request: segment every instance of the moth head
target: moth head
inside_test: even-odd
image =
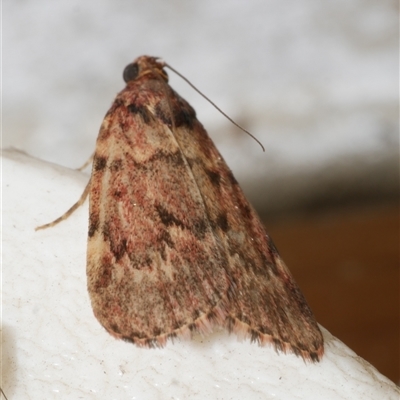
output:
[[[126,83],[136,80],[142,77],[142,76],[151,74],[155,76],[156,79],[161,79],[168,82],[168,76],[164,69],[166,63],[159,61],[160,57],[141,56],[132,63],[126,66],[123,73],[123,78]]]

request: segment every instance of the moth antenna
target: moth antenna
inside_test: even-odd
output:
[[[170,69],[185,81],[198,93],[204,98],[212,105],[223,115],[232,123],[240,129],[251,137],[259,144],[263,151],[265,153],[265,149],[262,143],[252,134],[244,128],[237,123],[231,118],[223,111],[212,101],[204,94],[198,89],[184,76],[168,64],[164,62],[163,61],[164,66],[168,67]]]

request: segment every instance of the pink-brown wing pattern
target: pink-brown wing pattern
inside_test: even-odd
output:
[[[189,335],[192,330],[208,332],[213,324],[222,325],[261,344],[272,343],[278,350],[294,352],[306,359],[319,360],[323,353],[323,338],[316,322],[302,294],[265,231],[255,212],[246,199],[231,172],[198,120],[192,107],[169,87],[162,63],[151,57],[142,56],[126,68],[124,75],[128,85],[117,97],[102,125],[97,142],[90,187],[90,218],[87,267],[88,287],[95,316],[112,335],[145,346],[163,345],[170,336]]]

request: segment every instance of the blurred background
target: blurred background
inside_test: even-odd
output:
[[[80,166],[92,153],[100,124],[116,93],[123,88],[122,73],[124,67],[139,55],[160,56],[177,69],[235,120],[256,135],[266,148],[264,154],[255,141],[237,129],[179,78],[169,71],[170,83],[191,104],[262,217],[269,232],[299,284],[321,324],[395,382],[399,382],[399,228],[398,3],[393,0],[340,0],[325,3],[317,0],[178,1],[157,0],[137,1],[21,0],[3,3],[3,63],[2,146],[19,148],[36,157],[73,168]]]

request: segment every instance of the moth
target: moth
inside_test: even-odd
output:
[[[89,195],[89,224],[87,258],[87,284],[93,310],[97,319],[112,336],[145,347],[163,347],[168,339],[191,336],[192,332],[209,333],[214,326],[222,326],[261,345],[272,344],[277,351],[292,352],[306,360],[319,361],[324,351],[322,334],[306,301],[252,206],[248,202],[232,173],[199,121],[193,108],[168,85],[167,64],[156,57],[141,56],[125,68],[123,76],[127,86],[116,97],[101,126],[96,145],[90,181],[78,205]]]

